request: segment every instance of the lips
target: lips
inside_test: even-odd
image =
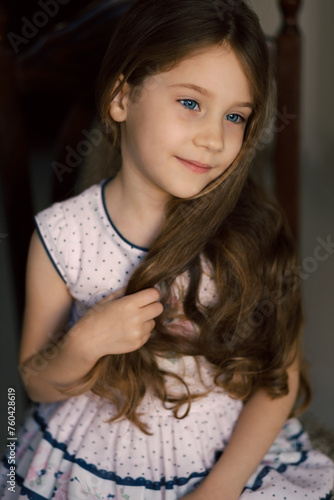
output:
[[[209,165],[203,163],[191,160],[184,159],[182,158],[176,157],[179,162],[181,163],[190,170],[197,173],[206,173],[213,168]]]

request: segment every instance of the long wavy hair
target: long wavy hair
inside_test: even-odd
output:
[[[213,366],[216,384],[226,390],[231,396],[246,401],[257,388],[264,388],[274,399],[288,393],[287,369],[299,354],[299,342],[303,319],[294,243],[282,213],[276,204],[268,201],[249,176],[249,169],[257,144],[271,117],[275,104],[275,86],[271,71],[266,41],[256,14],[241,0],[137,0],[121,21],[106,53],[99,78],[97,92],[101,120],[105,133],[115,147],[120,147],[120,127],[109,115],[110,103],[125,82],[140,91],[147,77],[169,70],[195,51],[224,44],[233,49],[243,67],[253,93],[254,109],[247,125],[242,148],[229,169],[196,196],[185,199],[172,199],[167,207],[165,221],[160,233],[143,261],[132,275],[127,287],[126,295],[157,285],[163,292],[164,313],[157,319],[150,340],[140,349],[132,353],[103,356],[77,386],[67,390],[67,394],[77,394],[90,390],[115,404],[115,419],[126,417],[145,432],[150,432],[138,414],[138,407],[147,391],[151,391],[180,418],[186,416],[195,397],[181,378],[159,368],[157,356],[181,355],[204,356]],[[191,338],[178,334],[168,326],[175,315],[171,293],[176,279],[187,271],[189,282],[182,304],[185,317],[195,326],[197,334]],[[206,306],[200,305],[201,278],[203,274],[203,259],[208,263],[216,287],[215,302]],[[186,389],[178,398],[167,393],[166,378],[175,377]],[[301,386],[308,402],[310,394],[309,385],[301,370]],[[186,402],[187,410],[180,416],[180,410]]]

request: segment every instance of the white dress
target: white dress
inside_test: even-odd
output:
[[[9,458],[5,456],[0,467],[0,498],[10,499],[23,498],[32,500],[57,499],[177,500],[194,489],[208,473],[228,442],[242,407],[241,401],[232,399],[219,388],[214,388],[207,395],[193,402],[188,417],[179,420],[156,399],[150,395],[146,395],[139,409],[153,434],[147,436],[127,420],[107,422],[114,413],[114,405],[90,392],[58,403],[34,405],[26,419],[15,443],[15,486],[11,488]],[[90,188],[78,196],[53,206],[37,215],[36,225],[47,252],[74,299],[71,322],[75,322],[95,303],[105,296],[125,286],[132,272],[146,255],[147,249],[137,247],[122,237],[112,223],[106,209],[104,198],[105,183]],[[241,496],[240,500],[306,500],[330,500],[334,474],[333,463],[320,452],[310,449],[309,441],[297,419],[291,419],[285,425],[272,447],[248,482]],[[159,365],[184,377],[193,392],[212,387],[211,366],[202,358],[198,358],[201,374],[201,381],[195,360],[189,356],[178,359],[159,359]],[[211,281],[207,276],[201,287],[210,291]],[[171,380],[169,386],[171,390],[179,390]]]

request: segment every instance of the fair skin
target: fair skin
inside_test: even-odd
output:
[[[164,217],[166,204],[172,196],[186,198],[197,194],[226,170],[236,157],[242,145],[246,123],[252,112],[252,97],[247,78],[234,52],[223,46],[208,48],[186,59],[169,71],[147,78],[136,101],[131,100],[131,87],[126,83],[110,106],[110,114],[121,126],[122,168],[114,180],[108,183],[105,193],[107,208],[115,224],[124,237],[140,247],[149,247],[159,232]],[[20,356],[20,370],[30,397],[36,401],[49,403],[66,399],[60,390],[80,380],[102,356],[135,351],[147,342],[154,327],[154,319],[163,311],[158,290],[152,288],[127,296],[120,290],[96,304],[73,326],[64,339],[57,341],[58,332],[62,332],[71,308],[72,297],[47,256],[38,236],[34,233],[29,253],[27,276],[27,300]],[[291,410],[295,399],[298,385],[298,367],[296,361],[289,370],[289,395],[273,401],[261,390],[255,393],[244,407],[229,444],[212,471],[195,492],[186,495],[187,500],[219,499],[236,500],[250,476],[274,440]]]
[[[242,145],[246,123],[252,112],[252,98],[247,78],[238,60],[232,51],[219,47],[191,57],[169,71],[148,77],[141,90],[138,102],[132,103],[130,89],[127,83],[111,105],[110,111],[114,119],[121,123],[122,168],[118,176],[108,187],[108,208],[115,224],[123,235],[138,245],[148,247],[159,231],[166,203],[173,196],[184,198],[196,195],[212,181],[218,177],[231,165]],[[202,172],[195,172],[184,166],[184,159],[206,165]],[[135,220],[131,214],[136,214]]]

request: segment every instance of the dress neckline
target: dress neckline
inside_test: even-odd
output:
[[[130,242],[127,238],[125,238],[122,234],[117,228],[113,222],[108,211],[106,203],[105,194],[105,190],[106,186],[112,179],[112,177],[103,181],[101,187],[101,195],[103,208],[106,216],[109,222],[114,230],[121,239],[127,244],[132,247],[144,252],[148,252],[149,248],[142,247],[134,244]]]

